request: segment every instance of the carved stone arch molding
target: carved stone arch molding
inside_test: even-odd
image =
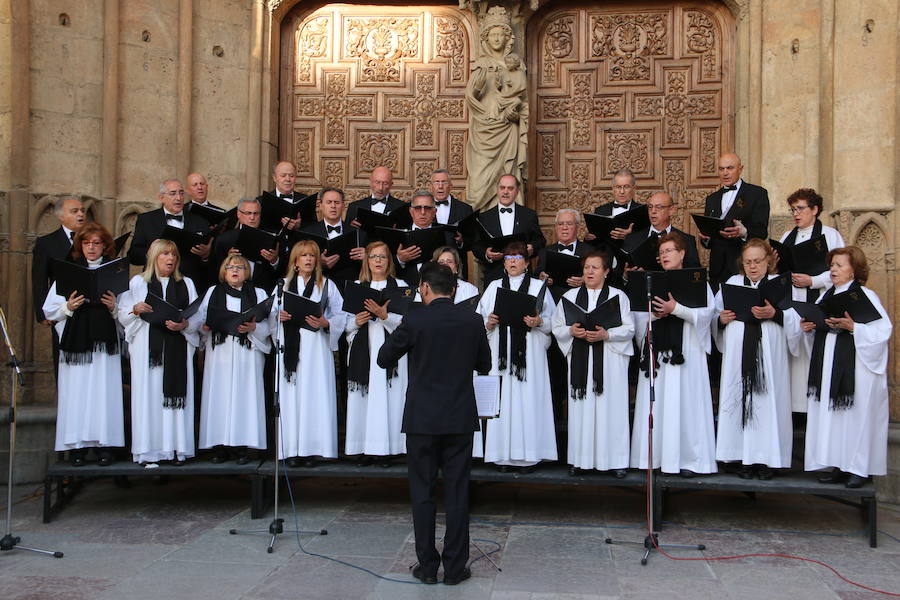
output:
[[[476,36],[473,15],[454,6],[421,6],[364,4],[282,3],[274,9],[273,18],[280,21],[280,98],[279,141],[280,155],[294,162],[297,172],[296,189],[309,192],[328,186],[344,188],[350,201],[367,194],[370,170],[379,165],[390,167],[394,175],[394,195],[407,199],[416,188],[427,187],[432,169],[447,168],[456,182],[455,194],[463,191],[467,174],[465,162],[468,122],[464,96]]]
[[[620,168],[630,168],[636,175],[640,201],[656,190],[670,192],[678,205],[675,225],[691,232],[694,226],[687,213],[702,211],[704,198],[717,187],[716,158],[721,152],[734,147],[735,73],[735,11],[741,3],[684,0],[671,2],[554,2],[540,8],[528,22],[527,46],[532,124],[530,128],[527,202],[537,208],[549,233],[554,213],[565,206],[587,211],[611,199],[611,175]]]
[[[54,230],[58,227],[58,222],[53,213],[56,200],[61,197],[74,196],[81,200],[85,208],[88,220],[96,220],[96,210],[100,203],[96,198],[75,194],[47,194],[36,196],[37,200],[32,203],[28,216],[28,230],[38,237]]]

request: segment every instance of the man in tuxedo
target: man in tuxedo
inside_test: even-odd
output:
[[[648,212],[650,223],[650,227],[628,234],[623,244],[623,249],[627,252],[636,248],[649,238],[657,239],[666,233],[675,232],[685,238],[687,249],[683,264],[683,268],[695,268],[700,267],[700,262],[696,244],[696,239],[691,235],[672,226],[671,220],[675,212],[675,204],[671,196],[665,192],[655,192],[648,200]]]
[[[743,245],[750,238],[767,239],[770,206],[767,189],[742,181],[741,176],[743,166],[739,157],[735,153],[721,155],[718,162],[718,173],[722,187],[708,196],[705,201],[704,215],[724,219],[733,223],[711,238],[699,233],[702,245],[710,250],[709,278],[711,282],[717,285],[738,272],[737,262]]]
[[[343,190],[329,187],[322,190],[319,195],[319,206],[323,219],[303,229],[302,232],[312,234],[329,239],[357,230],[359,238],[359,246],[350,251],[350,257],[355,263],[337,269],[335,268],[340,258],[338,254],[328,255],[327,251],[320,254],[324,274],[335,282],[341,291],[347,281],[354,281],[359,277],[361,262],[365,257],[366,236],[364,232],[355,228],[342,218],[345,204],[345,196]]]
[[[346,218],[354,227],[360,227],[360,223],[356,219],[356,215],[359,208],[365,208],[381,214],[388,214],[404,205],[403,201],[390,195],[393,183],[392,172],[386,167],[380,166],[373,169],[370,175],[370,193],[367,197],[351,202],[348,206]]]
[[[599,215],[614,216],[640,206],[635,200],[636,188],[636,180],[631,170],[624,168],[619,170],[613,175],[612,184],[613,201],[601,205],[595,208],[594,213]],[[622,240],[633,231],[633,224],[626,229],[618,228],[612,230],[610,235],[613,239]],[[592,234],[588,234],[585,239],[589,241],[596,239]]]
[[[237,214],[238,226],[221,234],[215,241],[213,253],[215,262],[220,265],[228,255],[241,253],[236,246],[241,227],[259,228],[261,209],[259,201],[254,198],[242,198],[237,204]],[[252,257],[246,257],[251,266],[251,275],[250,280],[254,285],[271,293],[279,277],[279,250],[277,245],[273,250],[260,250],[261,258],[257,260]]]
[[[160,185],[159,192],[160,208],[139,215],[135,224],[131,245],[128,254],[129,263],[141,266],[146,265],[146,254],[151,243],[162,236],[167,225],[190,232],[207,232],[209,227],[206,220],[198,216],[187,213],[184,209],[185,190],[180,181],[176,179],[168,179]],[[183,253],[180,258],[180,271],[193,280],[198,292],[202,294],[210,282],[211,267],[208,263],[211,253],[212,239],[204,243],[194,245],[188,253]]]
[[[189,212],[192,205],[207,206],[211,208],[225,210],[213,204],[208,201],[208,183],[205,177],[199,173],[191,173],[186,177],[187,187],[186,193],[190,199],[185,205],[185,209]]]
[[[472,457],[473,433],[479,429],[472,377],[474,372],[487,373],[491,365],[490,351],[482,318],[472,311],[459,309],[452,303],[456,282],[455,274],[445,265],[430,263],[422,267],[419,291],[425,306],[413,306],[379,351],[377,361],[383,369],[408,353],[408,382],[402,429],[406,435],[409,482],[418,564],[412,575],[427,584],[437,583],[438,566],[443,563],[445,585],[455,585],[472,576],[466,565],[469,555],[469,486]],[[436,485],[439,468],[444,479],[446,523],[443,552],[439,555],[435,547]]]
[[[495,238],[521,233],[525,240],[529,259],[537,254],[547,243],[540,227],[537,214],[534,210],[514,203],[519,191],[519,183],[515,176],[507,173],[499,178],[497,188],[498,205],[480,214],[478,219],[490,235]],[[503,252],[491,250],[489,243],[482,241],[474,245],[472,251],[476,258],[483,266],[483,286],[503,275]]]
[[[38,322],[45,325],[53,325],[45,317],[42,308],[53,278],[51,273],[52,259],[64,260],[69,254],[75,234],[79,231],[85,221],[85,209],[80,199],[73,196],[63,196],[56,199],[54,206],[54,213],[60,223],[60,227],[53,232],[36,239],[33,250],[32,275],[32,295],[35,317]]]
[[[423,256],[421,247],[414,246],[405,247],[401,244],[397,250],[396,256],[398,276],[412,287],[416,286],[419,280],[419,272],[423,264],[431,260],[431,256]],[[413,223],[411,229],[429,229],[434,226],[435,211],[435,199],[429,192],[422,190],[417,190],[414,195],[409,206],[409,210]],[[445,245],[452,245],[452,238],[449,233],[445,233]]]
[[[455,224],[472,214],[473,210],[470,205],[451,195],[452,183],[449,172],[445,169],[437,169],[431,173],[431,189],[436,208],[435,222],[439,224]],[[454,237],[454,243],[460,255],[460,271],[463,279],[468,279],[468,253],[469,249],[465,247],[461,233],[457,232]]]
[[[287,202],[295,202],[300,200],[306,196],[294,191],[294,186],[296,178],[296,170],[294,164],[288,161],[278,161],[273,167],[272,178],[276,188],[270,193],[275,197],[284,199]],[[301,218],[291,219],[287,217],[283,217],[281,221],[282,226],[287,229],[293,231],[298,229],[301,225]]]

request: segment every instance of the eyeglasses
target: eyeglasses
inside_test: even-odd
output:
[[[799,214],[800,213],[805,209],[811,208],[808,206],[794,206],[789,209],[789,212],[793,215]]]
[[[612,188],[617,191],[627,191],[633,189],[634,185],[616,185]]]
[[[427,211],[434,210],[435,206],[421,205],[417,205],[415,206],[410,206],[411,210],[422,211],[422,212]]]
[[[105,246],[104,242],[100,241],[84,240],[81,242],[83,246]]]
[[[231,265],[227,265],[225,268],[226,272],[228,270],[233,270],[237,271],[244,270],[247,268],[243,265],[237,264],[233,264]]]
[[[239,213],[244,215],[251,216],[258,216],[262,213],[259,211],[250,211],[238,210]]]
[[[660,250],[659,253],[660,256],[663,256],[680,251],[676,248],[668,248],[664,250]]]
[[[455,267],[456,265],[456,261],[452,259],[448,259],[450,260],[437,260],[438,264],[450,267]]]
[[[367,257],[371,260],[386,260],[389,258],[385,255],[379,254],[377,255],[370,255]]]
[[[169,191],[162,194],[171,197],[175,197],[184,196],[185,192],[182,190],[177,190],[179,191],[172,190],[174,191]]]

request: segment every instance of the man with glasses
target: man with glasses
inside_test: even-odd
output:
[[[576,209],[564,208],[557,212],[555,223],[556,242],[541,250],[538,255],[537,272],[540,278],[546,280],[548,276],[545,271],[547,251],[551,251],[578,257],[584,256],[591,249],[589,245],[577,239],[578,230],[581,223],[581,215]],[[582,286],[582,277],[570,277],[567,281],[561,282],[554,281],[548,282],[556,300],[566,291],[571,288]]]
[[[695,268],[700,267],[699,255],[697,250],[696,239],[691,235],[672,226],[672,218],[675,213],[675,202],[667,192],[655,192],[648,200],[647,204],[650,223],[650,227],[628,234],[623,243],[623,249],[627,252],[633,250],[649,238],[657,239],[667,233],[674,232],[680,234],[685,240],[687,248],[683,263],[683,268]]]
[[[260,223],[261,209],[259,201],[254,198],[242,198],[237,204],[237,227],[223,233],[216,239],[213,254],[215,264],[220,265],[228,255],[240,254],[240,250],[236,246],[241,227],[258,228]],[[260,250],[261,257],[257,261],[247,256],[251,271],[249,279],[255,286],[264,289],[267,293],[271,293],[279,276],[277,269],[279,264],[278,246],[271,250]]]
[[[731,152],[720,156],[718,163],[718,173],[722,187],[705,198],[704,215],[729,220],[732,224],[711,238],[700,233],[701,244],[710,250],[709,267],[709,278],[714,290],[722,282],[738,272],[737,262],[744,243],[751,238],[767,239],[770,206],[767,189],[743,181],[741,177],[743,166],[739,157]]]
[[[161,208],[138,215],[135,225],[131,244],[128,254],[129,263],[143,267],[146,263],[146,253],[151,243],[162,236],[166,226],[198,233],[208,231],[208,224],[206,220],[196,215],[192,215],[184,210],[185,190],[179,179],[167,179],[160,185],[159,192]],[[189,254],[181,256],[180,271],[193,280],[200,295],[210,283],[210,268],[208,264],[211,252],[212,239],[205,243],[194,245]]]
[[[423,249],[417,246],[404,247],[400,245],[396,253],[396,257],[398,269],[398,276],[412,286],[418,285],[419,277],[419,271],[424,263],[431,260],[431,256],[423,256]],[[412,198],[409,209],[413,223],[411,229],[415,230],[422,229],[429,229],[435,225],[435,200],[431,193],[424,190],[417,190]],[[445,235],[445,245],[453,245],[452,235],[448,231]]]

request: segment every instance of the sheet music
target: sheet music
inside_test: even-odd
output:
[[[473,383],[476,399],[477,410],[479,418],[495,418],[499,416],[500,404],[500,389],[501,381],[500,376],[483,376],[477,375],[473,377]]]

